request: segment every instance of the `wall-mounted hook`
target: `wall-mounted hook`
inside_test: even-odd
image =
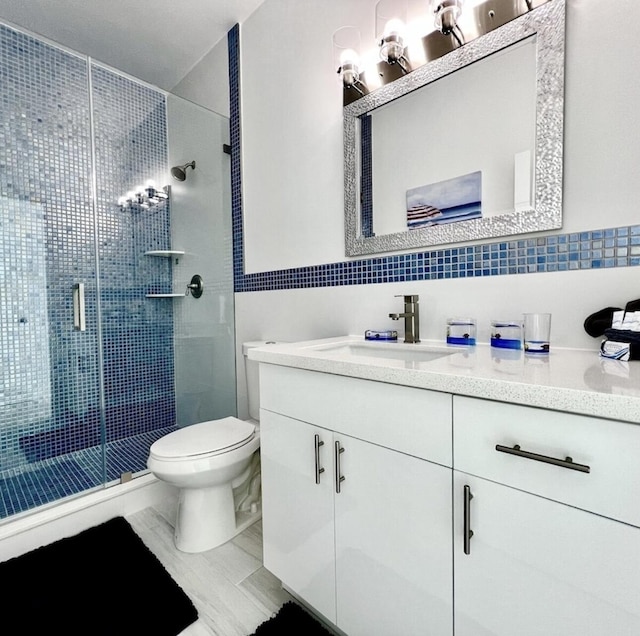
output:
[[[189,295],[189,293],[196,299],[201,297],[203,293],[204,286],[202,277],[196,274],[192,278],[190,282],[187,286],[186,295]]]

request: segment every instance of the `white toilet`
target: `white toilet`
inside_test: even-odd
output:
[[[259,386],[258,363],[248,359],[247,352],[251,348],[268,344],[264,341],[243,343],[243,348],[249,407],[250,420],[245,421],[230,417],[190,425],[162,437],[151,445],[147,466],[157,478],[180,489],[174,536],[176,547],[183,552],[196,553],[214,548],[229,540],[258,518],[260,510],[259,413]]]

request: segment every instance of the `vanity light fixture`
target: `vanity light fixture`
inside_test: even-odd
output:
[[[118,199],[118,204],[123,210],[132,211],[138,211],[141,209],[149,209],[168,199],[170,194],[170,186],[165,186],[161,189],[158,189],[153,181],[148,181],[144,186],[140,185],[135,187],[134,189]]]
[[[464,43],[464,36],[458,25],[458,20],[462,12],[464,0],[431,0],[431,5],[435,18],[435,26],[443,35],[452,35],[461,47]]]
[[[361,96],[365,95],[368,91],[367,87],[361,76],[360,56],[358,52],[360,49],[360,34],[358,28],[348,26],[338,29],[333,36],[334,64],[342,81],[343,89],[353,89]]]
[[[404,75],[412,70],[408,59],[405,54],[406,48],[406,2],[395,0],[380,0],[376,6],[376,20],[380,58],[390,65],[399,65]]]

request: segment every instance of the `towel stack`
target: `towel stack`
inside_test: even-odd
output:
[[[600,356],[624,361],[640,359],[640,299],[627,303],[624,309],[616,307],[608,307],[592,314],[584,322],[585,331],[594,338],[604,336],[600,349]]]

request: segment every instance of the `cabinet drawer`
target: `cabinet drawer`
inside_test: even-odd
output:
[[[632,424],[477,399],[455,396],[453,401],[454,423],[454,469],[475,475],[634,525],[640,526],[640,426]],[[498,444],[504,451],[519,447],[513,454],[496,450]],[[575,469],[577,464],[589,469],[587,473]],[[560,461],[561,465],[545,462],[549,458]]]
[[[403,386],[260,363],[260,396],[262,408],[411,455],[451,467],[452,455],[451,412],[451,395]]]

